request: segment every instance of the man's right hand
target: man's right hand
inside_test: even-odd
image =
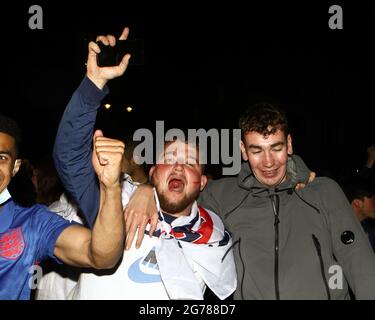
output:
[[[97,64],[97,56],[101,51],[99,47],[96,42],[90,41],[88,48],[87,72],[87,76],[101,91],[109,80],[123,75],[128,65],[130,57],[130,54],[126,54],[118,66],[106,67],[99,67]],[[105,45],[116,46],[116,39],[113,35],[109,35],[105,36],[101,35],[96,38],[96,41],[101,41]],[[120,40],[126,40],[128,36],[129,32],[129,28],[125,27],[119,39]]]
[[[142,242],[144,236],[144,232],[148,223],[150,223],[150,228],[149,232],[150,238],[157,227],[158,219],[158,214],[155,202],[153,188],[148,185],[140,185],[137,189],[133,194],[131,198],[124,211],[125,216],[126,230],[126,250],[130,249],[132,243],[138,228],[138,234],[136,244],[136,248],[139,248]]]

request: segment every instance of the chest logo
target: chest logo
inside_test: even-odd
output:
[[[11,260],[17,259],[23,252],[25,247],[25,243],[24,238],[21,227],[10,230],[4,233],[0,233],[0,257]]]

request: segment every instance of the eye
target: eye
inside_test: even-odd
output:
[[[165,155],[164,159],[164,163],[167,164],[171,164],[175,163],[176,160],[174,156],[172,155]]]
[[[190,157],[186,163],[188,165],[192,167],[196,166],[198,163],[196,159],[191,158]]]
[[[174,163],[174,159],[172,158],[165,158],[164,160],[166,164],[173,164]]]

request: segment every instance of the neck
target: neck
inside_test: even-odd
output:
[[[191,211],[193,204],[190,204],[190,205],[180,212],[176,213],[170,213],[163,210],[163,213],[165,213],[169,215],[177,218],[183,216],[189,216],[191,213]]]

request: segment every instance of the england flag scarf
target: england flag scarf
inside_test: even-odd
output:
[[[197,206],[197,202],[194,202],[190,215],[177,218],[170,223],[167,222],[161,210],[158,198],[155,189],[154,192],[155,198],[159,214],[160,220],[159,224],[160,230],[159,240],[155,251],[161,277],[170,299],[203,299],[203,292],[195,273],[201,278],[204,282],[220,299],[224,299],[234,292],[237,284],[237,280],[232,247],[232,241],[221,220],[217,215],[210,211]]]

